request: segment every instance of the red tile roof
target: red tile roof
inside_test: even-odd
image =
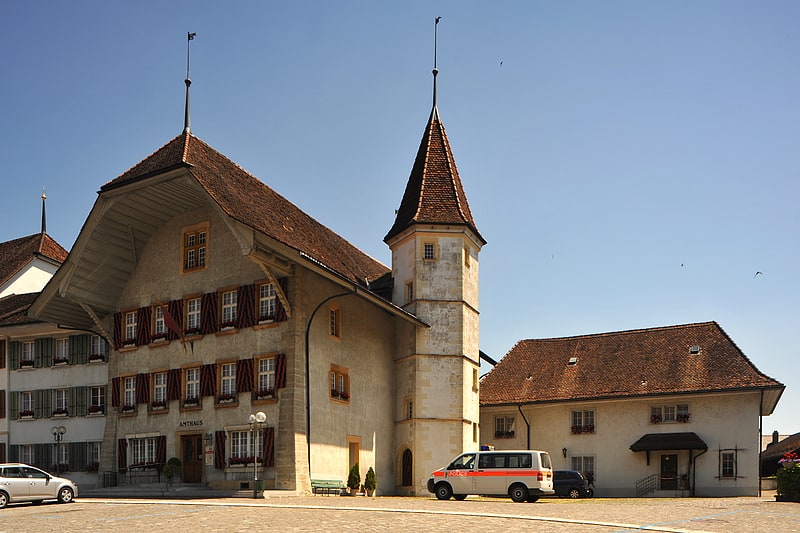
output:
[[[546,403],[573,400],[615,398],[670,394],[767,388],[784,389],[782,384],[760,372],[734,343],[716,322],[694,324],[562,338],[520,341],[511,350],[481,382],[480,405],[494,405],[524,403]],[[691,353],[692,346],[700,346],[699,353]],[[577,362],[569,364],[572,357]]]
[[[466,225],[485,243],[478,231],[472,216],[443,124],[440,120],[437,109],[434,107],[422,138],[418,151],[394,224],[385,237],[386,242],[413,224],[456,225]]]
[[[37,291],[36,293],[16,294],[0,298],[0,326],[27,324],[37,322],[37,321],[27,316],[27,311],[30,305],[39,294]]]
[[[60,264],[66,259],[68,252],[46,233],[37,233],[32,235],[0,243],[0,285],[6,282],[21,270],[38,255]]]
[[[103,186],[101,192],[142,180],[175,168],[185,167],[221,208],[229,216],[311,257],[346,277],[363,285],[366,278],[374,280],[390,272],[389,268],[361,251],[343,238],[315,220],[292,203],[222,154],[192,134],[182,133],[151,155],[118,177]]]

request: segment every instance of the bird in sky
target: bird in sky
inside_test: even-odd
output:
[[[754,274],[754,278],[755,278],[759,275],[763,275],[764,274],[760,271],[758,271]]]

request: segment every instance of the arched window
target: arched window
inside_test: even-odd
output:
[[[413,482],[413,472],[412,453],[410,449],[406,449],[403,453],[402,458],[402,466],[401,470],[402,474],[402,479],[401,486],[412,486]]]

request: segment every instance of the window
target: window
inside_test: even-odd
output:
[[[738,450],[720,450],[719,457],[719,478],[733,478],[737,477],[737,458]]]
[[[101,386],[95,386],[89,388],[89,404],[87,410],[89,414],[99,413],[104,413],[105,397],[105,387]]]
[[[229,465],[252,463],[254,460],[260,462],[263,455],[263,443],[262,430],[259,429],[252,434],[249,430],[231,431],[230,433],[231,451]]]
[[[33,366],[34,360],[34,341],[27,341],[22,343],[22,352],[21,361],[21,366],[25,366],[22,363],[30,363],[26,366]]]
[[[478,428],[479,426],[477,422],[473,422],[472,429],[473,427],[473,441],[474,443],[478,442],[478,435],[479,433]]]
[[[34,395],[33,391],[21,391],[19,398],[19,408],[20,406],[19,415],[21,417],[32,418],[34,415],[34,410],[35,406],[34,399]]]
[[[135,342],[137,329],[137,311],[130,311],[125,313],[125,320],[124,343],[130,343]]]
[[[495,438],[512,438],[515,436],[514,427],[514,417],[495,417]]]
[[[183,233],[183,272],[189,272],[205,268],[207,255],[208,227],[206,223],[202,225],[185,229]]]
[[[594,456],[571,456],[571,469],[581,472],[588,476],[590,473],[593,477],[595,470],[595,460]]]
[[[53,391],[54,404],[53,407],[53,415],[64,415],[68,414],[68,393],[67,389],[57,389]]]
[[[258,372],[257,395],[258,398],[268,398],[274,396],[275,382],[276,357],[269,357],[267,358],[262,358],[258,360]]]
[[[167,329],[164,317],[163,310],[162,306],[157,305],[153,307],[153,315],[154,319],[153,330],[153,339],[161,339],[167,337]]]
[[[259,286],[259,310],[258,321],[265,321],[274,320],[276,312],[276,300],[277,298],[274,285],[271,283],[264,283]]]
[[[167,403],[166,395],[167,387],[167,372],[158,372],[153,374],[153,394],[152,407],[155,409],[162,409],[166,407]]]
[[[35,464],[34,445],[21,445],[19,449],[20,458],[20,462],[31,464]]]
[[[413,418],[413,402],[414,401],[410,400],[407,402],[406,411],[406,418],[409,419],[409,420]]]
[[[221,318],[221,327],[234,327],[237,319],[237,291],[227,291],[222,293]]]
[[[335,365],[331,365],[330,376],[330,391],[331,398],[349,402],[350,396],[350,385],[348,371],[346,368]]]
[[[134,438],[129,440],[130,458],[130,466],[133,467],[156,463],[157,459],[157,437],[146,437],[144,438]]]
[[[582,411],[572,411],[572,423],[571,430],[572,434],[591,433],[595,433],[595,414],[594,410],[584,410]]]
[[[690,418],[689,408],[688,404],[669,404],[667,405],[651,406],[650,423],[655,424],[662,423],[688,422]]]
[[[472,378],[472,387],[473,391],[477,391],[478,390],[479,382],[479,372],[477,368],[473,369]]]
[[[237,364],[234,362],[222,364],[220,373],[221,379],[220,388],[221,394],[219,398],[219,402],[231,402],[236,400],[236,374]]]
[[[98,465],[99,467],[101,448],[101,442],[87,442],[87,468],[91,465]]]
[[[91,351],[89,359],[91,360],[96,359],[105,360],[107,356],[107,344],[105,340],[98,335],[93,335],[91,338]]]
[[[426,260],[432,260],[436,258],[436,253],[435,255],[436,249],[434,243],[423,243],[423,258]]]
[[[471,259],[471,251],[470,247],[465,245],[464,248],[464,266],[466,267],[470,267]]]
[[[331,337],[339,338],[341,336],[340,325],[341,318],[340,315],[340,310],[335,307],[329,307],[329,333]]]
[[[59,467],[63,465],[63,469],[66,470],[69,464],[69,447],[63,443],[59,444],[55,447],[56,463]],[[62,468],[57,469],[62,472]]]
[[[68,339],[66,338],[55,339],[55,354],[53,362],[55,364],[68,362]]]
[[[184,405],[194,403],[195,405],[199,404],[200,393],[200,368],[198,367],[187,369],[185,373],[185,400]]]
[[[123,398],[123,411],[127,411],[134,410],[136,405],[136,376],[124,377]]]
[[[406,289],[405,300],[406,304],[413,302],[414,298],[414,285],[413,281],[409,281],[406,285]]]
[[[201,303],[201,297],[187,299],[186,307],[186,333],[200,333]]]

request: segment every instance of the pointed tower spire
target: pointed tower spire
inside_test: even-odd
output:
[[[437,106],[437,88],[436,84],[438,72],[437,59],[438,24],[442,17],[436,17],[435,29],[433,80],[433,107],[424,133],[417,154],[394,224],[383,240],[387,243],[408,228],[416,224],[451,225],[467,226],[482,244],[486,244],[478,231],[472,216],[443,124],[440,119]]]
[[[41,194],[42,204],[42,212],[41,229],[41,233],[44,234],[46,233],[46,215],[45,206],[46,196],[44,187],[43,186],[42,196]]]
[[[187,68],[185,82],[186,89],[185,104],[184,134],[190,134],[190,87],[191,83],[190,76],[189,49],[190,51],[189,43],[196,36],[196,32],[187,32]]]

